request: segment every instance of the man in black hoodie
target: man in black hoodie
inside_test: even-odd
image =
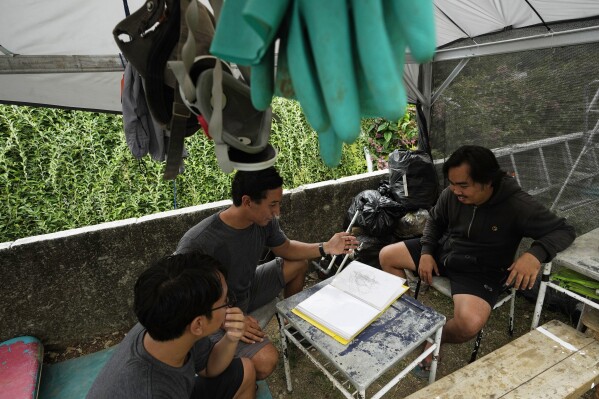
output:
[[[386,272],[405,277],[404,269],[417,271],[422,281],[431,284],[433,274],[447,276],[450,280],[455,313],[443,328],[442,343],[462,343],[474,338],[487,321],[493,307],[504,287],[513,284],[516,289],[529,289],[533,287],[542,264],[550,261],[556,254],[569,246],[575,238],[574,228],[566,223],[565,219],[555,215],[519,187],[515,180],[502,171],[494,155],[488,148],[472,145],[459,147],[448,159],[443,166],[443,173],[449,183],[430,212],[431,219],[426,222],[422,238],[404,241],[384,247],[379,256],[381,266]],[[534,240],[530,247],[514,261],[516,252],[523,236]]]

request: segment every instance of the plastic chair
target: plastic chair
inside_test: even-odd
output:
[[[493,311],[509,301],[510,303],[510,314],[508,322],[508,333],[513,337],[514,325],[515,299],[516,295],[516,290],[512,287],[508,287],[500,294],[500,298],[494,306]],[[452,297],[449,277],[433,276],[432,284],[430,286],[446,296]],[[476,360],[484,332],[484,328],[479,331],[476,338],[469,362],[470,364]],[[409,270],[405,270],[409,280],[417,279],[417,283],[414,295],[414,298],[417,299],[421,285],[421,281],[419,277],[418,278]]]

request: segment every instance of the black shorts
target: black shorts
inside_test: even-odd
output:
[[[210,378],[199,376],[197,377],[193,392],[191,396],[192,399],[232,399],[239,389],[242,383],[244,375],[242,360],[239,358],[233,358],[229,366],[218,376]]]
[[[440,251],[434,255],[441,276],[449,277],[452,295],[461,294],[467,294],[476,296],[485,300],[493,308],[501,293],[506,289],[504,285],[508,274],[504,272],[488,271],[477,270],[474,268],[465,268],[466,270],[459,270],[446,264],[449,257],[444,258],[445,262],[440,262],[441,256]],[[419,238],[404,241],[404,242],[418,270],[422,247]]]

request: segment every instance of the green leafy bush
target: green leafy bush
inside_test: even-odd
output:
[[[224,174],[217,165],[212,142],[200,132],[186,140],[186,147],[190,155],[186,161],[186,171],[173,182],[162,180],[163,164],[150,161],[149,155],[138,161],[134,159],[125,143],[120,115],[28,107],[0,105],[0,189],[2,193],[2,210],[0,214],[0,242],[105,222],[141,216],[172,209],[176,207],[190,206],[229,198],[231,175]],[[298,104],[290,100],[274,99],[273,109],[279,119],[273,123],[271,142],[280,152],[276,165],[285,180],[285,188],[292,188],[300,185],[366,172],[366,167],[361,149],[364,143],[362,138],[353,145],[345,147],[341,164],[336,169],[329,169],[320,160],[316,134],[306,122]]]
[[[409,105],[404,116],[397,121],[390,121],[382,118],[364,119],[362,125],[367,138],[367,147],[378,170],[382,170],[387,168],[389,154],[396,149],[405,149],[414,150],[417,148],[418,132],[418,128],[415,115],[415,106]]]

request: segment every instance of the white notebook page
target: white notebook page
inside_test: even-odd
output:
[[[378,310],[370,306],[348,294],[330,285],[327,285],[300,303],[297,307],[300,311],[344,338],[349,339],[357,333],[380,313]]]
[[[404,285],[406,280],[402,278],[388,273],[357,261],[353,261],[334,278],[331,284],[332,285],[350,294],[375,307],[380,311],[384,310],[387,307],[405,290]]]

